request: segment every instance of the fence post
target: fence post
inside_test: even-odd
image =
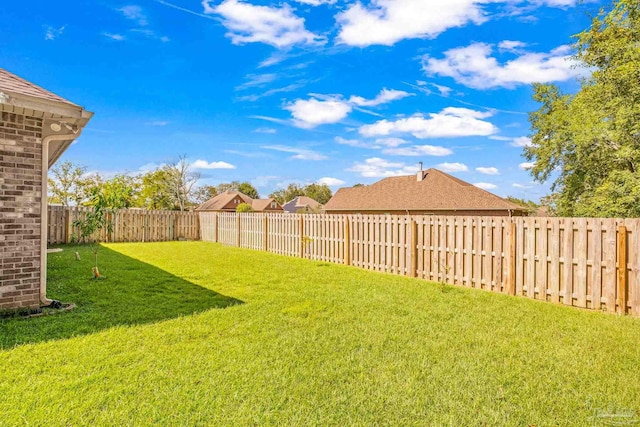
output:
[[[516,228],[516,224],[512,218],[510,223],[509,238],[509,259],[508,257],[509,274],[507,292],[510,295],[516,295]]]
[[[617,298],[618,312],[624,314],[627,310],[627,293],[628,289],[627,282],[627,228],[623,225],[618,226],[617,239],[618,244],[617,251],[617,261],[618,265],[617,284]]]
[[[265,252],[268,252],[268,214],[264,213],[263,226],[263,235],[264,233],[263,240],[263,247]]]
[[[411,251],[411,255],[409,277],[417,277],[417,231],[418,227],[417,226],[417,222],[411,217],[410,222],[410,231],[411,235],[410,237]]]
[[[241,243],[241,226],[240,215],[241,214],[237,213],[235,214],[236,218],[237,228],[237,237],[236,235],[237,246],[240,247]]]
[[[64,211],[64,242],[67,244],[71,243],[70,242],[70,234],[69,230],[70,220],[70,208],[65,206]]]
[[[344,265],[351,265],[351,249],[350,226],[350,218],[347,214],[345,217],[344,236]]]
[[[216,242],[217,243],[219,238],[218,235],[218,224],[219,222],[218,213],[213,213],[214,217],[214,242]]]
[[[301,214],[299,214],[299,229],[300,241],[299,256],[304,259],[304,249],[305,245],[304,238],[304,216]]]

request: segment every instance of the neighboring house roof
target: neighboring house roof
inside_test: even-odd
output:
[[[20,95],[24,95],[40,99],[45,99],[50,101],[54,101],[69,104],[77,107],[77,105],[55,94],[19,77],[1,68],[0,69],[0,91]]]
[[[286,212],[295,213],[302,209],[308,208],[311,209],[317,209],[323,207],[320,203],[313,199],[309,197],[305,196],[299,196],[281,206]]]
[[[275,208],[271,208],[271,202],[275,202],[275,198],[259,199],[254,199],[236,190],[228,190],[201,204],[196,210],[199,211],[220,211],[224,210],[231,211],[235,211],[237,204],[232,203],[237,197],[242,201],[240,202],[249,204],[255,211],[276,210],[280,211],[282,209],[276,201],[277,207]]]
[[[502,210],[523,211],[521,207],[473,185],[436,169],[430,169],[420,172],[416,175],[393,177],[386,178],[371,185],[339,189],[329,202],[325,206],[325,211],[420,211],[457,210],[462,211],[475,210]]]
[[[266,199],[253,199],[251,205],[254,210],[254,211],[275,210],[280,210],[282,209],[278,203],[276,202],[274,198],[268,198]],[[271,208],[271,202],[275,202],[277,206],[276,208]]]
[[[196,210],[199,211],[218,211],[222,210],[238,196],[242,201],[244,203],[251,205],[253,200],[248,196],[240,192],[233,190],[227,190],[200,205]]]

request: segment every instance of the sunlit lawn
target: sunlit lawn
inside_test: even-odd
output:
[[[311,425],[530,426],[604,425],[606,414],[625,414],[640,423],[640,320],[580,310],[464,288],[446,287],[418,280],[200,242],[173,242],[152,244],[114,244],[101,248],[100,262],[105,281],[91,281],[91,258],[87,248],[80,248],[82,261],[74,261],[75,246],[49,257],[49,296],[78,305],[74,311],[39,318],[0,320],[0,425]]]

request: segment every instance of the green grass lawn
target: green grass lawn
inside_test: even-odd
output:
[[[112,244],[101,248],[101,272],[107,279],[91,282],[91,252],[81,248],[82,261],[74,261],[73,246],[49,257],[49,296],[79,305],[74,311],[39,318],[0,320],[0,425],[271,425],[566,426],[605,425],[605,414],[626,413],[640,425],[640,320],[564,307],[470,289],[441,286],[423,281],[200,242],[172,242],[151,244]]]

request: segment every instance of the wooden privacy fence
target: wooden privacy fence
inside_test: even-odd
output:
[[[404,216],[392,215],[317,215],[200,213],[201,240],[287,255],[356,266],[362,268],[521,296],[579,307],[640,315],[640,219],[505,217]]]
[[[111,220],[113,221],[113,228],[111,233],[103,230],[92,237],[103,242],[147,242],[168,241],[181,239],[194,240],[199,240],[199,221],[198,214],[194,212],[188,212],[153,210],[129,209],[118,211]],[[48,244],[60,244],[72,242],[73,236],[79,236],[78,230],[73,226],[74,221],[82,218],[92,209],[81,207],[48,206]]]

